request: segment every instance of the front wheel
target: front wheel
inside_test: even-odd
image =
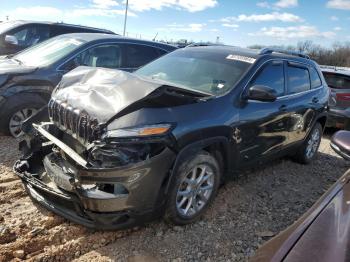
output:
[[[27,119],[32,116],[41,108],[46,105],[46,101],[40,96],[36,94],[26,93],[21,93],[13,96],[7,99],[7,100],[0,109],[0,133],[7,135],[10,135],[14,137],[19,137],[23,134],[21,128],[22,123]]]
[[[172,182],[169,196],[166,208],[165,217],[166,220],[174,224],[183,225],[191,223],[195,221],[203,214],[215,197],[220,183],[221,172],[217,160],[211,155],[205,151],[201,151],[192,158],[183,163],[176,174]]]
[[[294,157],[295,160],[300,163],[304,164],[308,164],[316,157],[321,140],[323,131],[321,124],[317,122],[300,148],[297,152],[297,153]]]

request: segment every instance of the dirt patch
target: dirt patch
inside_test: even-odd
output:
[[[348,164],[330,149],[328,136],[323,138],[318,158],[311,164],[306,166],[297,164],[287,159],[278,160],[258,169],[241,174],[235,179],[222,187],[213,205],[200,222],[183,227],[171,226],[160,220],[141,228],[122,231],[103,232],[90,230],[61,218],[33,203],[24,191],[21,182],[12,172],[12,165],[18,156],[15,139],[0,137],[0,261],[18,260],[43,261],[69,261],[75,259],[79,261],[197,261],[243,261],[253,255],[257,248],[274,235],[291,224],[313,204],[348,168]]]

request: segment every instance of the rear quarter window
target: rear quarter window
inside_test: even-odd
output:
[[[318,73],[316,69],[312,67],[309,70],[310,74],[311,86],[312,89],[320,87],[322,84],[322,82]]]
[[[164,54],[165,52],[153,47],[144,45],[133,44],[130,44],[126,45],[126,62],[125,67],[128,68],[138,68],[154,60]]]
[[[288,90],[288,94],[295,94],[306,91],[310,90],[310,77],[308,69],[303,67],[288,65],[287,68],[287,76]]]

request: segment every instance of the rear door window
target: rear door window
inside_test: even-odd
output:
[[[288,65],[287,68],[287,78],[288,90],[288,94],[295,94],[306,91],[310,90],[310,77],[308,69],[304,67],[298,66]]]
[[[329,87],[336,89],[350,89],[350,76],[340,75],[342,74],[327,73],[323,72],[323,74],[327,83]]]
[[[272,88],[276,91],[277,96],[283,96],[285,93],[285,82],[284,75],[283,62],[281,61],[273,61],[264,66],[257,74],[255,78],[253,80],[251,84],[251,86],[256,85],[261,85],[266,86]]]
[[[125,64],[123,67],[127,68],[136,69],[154,60],[165,53],[165,51],[152,47],[144,45],[132,44],[127,44],[125,47]]]

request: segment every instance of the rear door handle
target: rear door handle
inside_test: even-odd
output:
[[[316,97],[315,96],[312,100],[312,103],[318,103],[319,101],[320,100]]]
[[[287,106],[286,105],[282,105],[279,107],[279,111],[286,112],[287,110]]]

